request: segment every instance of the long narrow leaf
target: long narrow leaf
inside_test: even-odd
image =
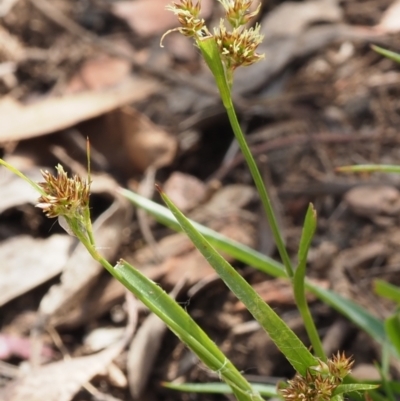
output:
[[[310,282],[306,282],[306,287],[321,300],[328,305],[335,309],[371,336],[374,340],[383,345],[386,341],[386,337],[383,322],[372,315],[364,308],[352,301],[336,293],[320,287],[315,284]]]
[[[387,299],[394,301],[398,304],[400,305],[400,287],[394,285],[387,282],[383,280],[377,279],[378,280],[374,280],[374,292],[378,295]]]
[[[352,301],[341,296],[331,291],[322,288],[313,283],[306,281],[306,288],[328,305],[336,310],[366,332],[376,341],[381,344],[385,344],[386,338],[383,322],[372,315],[365,309]],[[247,247],[195,222],[195,227],[218,249],[225,252],[238,260],[274,277],[286,277],[284,270],[283,265],[248,247]],[[137,206],[145,210],[161,223],[177,231],[182,231],[176,220],[168,209],[154,202],[121,187],[119,192]]]
[[[356,384],[342,384],[337,387],[334,392],[335,396],[352,392],[364,391],[373,390],[379,387],[378,385],[372,384],[358,383],[354,383]]]
[[[375,366],[378,371],[379,371],[381,378],[381,385],[384,390],[386,397],[389,401],[396,401],[396,398],[392,389],[389,383],[389,372],[384,369],[387,368],[383,366],[381,367],[376,363],[375,362]],[[387,348],[388,347],[384,347],[386,350],[385,349],[382,351],[387,353]]]
[[[400,63],[400,54],[393,52],[377,46],[375,45],[371,45],[372,49],[378,53],[398,63]]]
[[[161,190],[161,196],[195,246],[199,250],[225,283],[231,290],[243,303],[249,311],[260,324],[267,332],[275,344],[285,356],[292,365],[296,371],[303,375],[305,375],[309,367],[317,365],[317,361],[308,350],[301,341],[268,304],[265,303],[262,299],[247,282],[213,247],[206,239],[189,221],[176,207],[165,194]]]
[[[344,166],[336,168],[336,171],[349,173],[350,172],[377,172],[392,173],[396,173],[396,174],[400,173],[400,166],[396,165],[379,165],[367,164],[365,165],[360,165]]]
[[[385,320],[385,330],[388,338],[391,344],[393,345],[397,352],[397,356],[399,359],[400,355],[400,319],[399,312],[396,312],[396,313],[389,317]]]
[[[304,322],[306,330],[316,355],[323,360],[326,360],[326,358],[319,335],[307,303],[305,288],[305,279],[307,259],[308,254],[317,224],[316,212],[312,204],[310,204],[307,211],[304,223],[299,247],[298,258],[298,264],[293,278],[294,294],[296,303]]]
[[[157,285],[124,260],[120,260],[114,269],[114,274],[126,287],[154,313],[161,318],[172,331],[212,370],[220,375],[229,385],[236,394],[240,394],[239,398],[247,401],[256,400],[260,401],[261,397],[255,392],[247,381],[216,345],[188,314],[183,310],[181,306]]]
[[[224,383],[217,382],[207,383],[181,383],[163,382],[162,385],[167,388],[185,392],[219,394],[231,394],[232,392],[230,387]],[[255,383],[251,383],[252,388],[260,394],[260,395],[270,397],[276,397],[278,394],[275,386]]]
[[[200,232],[216,247],[221,251],[225,252],[236,259],[240,261],[256,268],[274,277],[286,277],[283,265],[273,259],[266,256],[236,241],[232,240],[221,234],[200,224],[189,220],[199,232]],[[160,223],[176,231],[183,230],[169,209],[165,207],[126,189],[120,188],[119,192],[128,199],[135,205],[146,211],[156,219]]]

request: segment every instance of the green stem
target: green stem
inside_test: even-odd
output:
[[[95,238],[94,238],[92,225],[90,213],[90,209],[88,206],[86,210],[85,208],[84,214],[85,226],[88,237],[89,240],[92,247],[95,247]]]
[[[239,144],[242,153],[247,163],[258,191],[266,214],[281,258],[286,269],[286,272],[289,277],[293,277],[293,268],[285,245],[273,209],[270,198],[256,163],[240,127],[233,104],[227,109],[226,107],[227,114],[236,138]]]
[[[223,103],[228,115],[234,134],[248,165],[260,197],[268,219],[276,244],[288,277],[293,277],[294,273],[292,265],[277,222],[270,199],[262,178],[252,154],[247,144],[245,137],[242,132],[232,101],[230,86],[227,79],[227,74],[222,63],[218,47],[213,37],[207,37],[196,42],[197,43],[207,64],[213,73]],[[230,75],[231,71],[227,73]]]
[[[308,305],[306,299],[304,292],[301,297],[296,297],[296,304],[301,316],[308,336],[313,349],[314,354],[318,357],[323,361],[327,360],[322,344],[321,340],[316,327]]]

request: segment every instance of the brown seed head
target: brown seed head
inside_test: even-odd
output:
[[[46,171],[41,171],[44,179],[44,182],[39,183],[40,187],[44,190],[46,194],[41,196],[36,207],[41,208],[48,217],[66,216],[70,218],[76,218],[82,213],[83,209],[88,207],[89,203],[90,185],[91,184],[76,175],[71,178],[70,179],[60,164],[56,167],[57,172],[56,176]]]
[[[305,378],[297,373],[293,380],[288,380],[288,386],[280,391],[284,399],[288,401],[330,401],[337,386],[341,384],[343,379],[350,371],[353,361],[351,358],[346,358],[344,354],[338,353],[326,362],[327,363],[320,361],[319,365],[311,368],[307,372]]]

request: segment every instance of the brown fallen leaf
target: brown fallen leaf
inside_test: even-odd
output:
[[[61,272],[65,264],[69,257],[71,246],[75,239],[67,235],[53,235],[47,239],[33,238],[30,236],[25,235],[11,238],[0,243],[0,260],[2,261],[0,265],[0,306],[14,298],[32,289],[54,277]],[[20,250],[30,250],[26,252]]]
[[[113,4],[112,11],[114,15],[126,21],[132,30],[141,36],[146,37],[160,34],[176,25],[176,17],[165,8],[171,2],[168,0],[139,0],[134,2],[128,1],[120,1]]]
[[[8,195],[0,197],[0,213],[4,212],[5,210],[25,204],[37,204],[38,194],[31,185],[7,169],[2,167],[0,170],[0,186],[3,193]],[[9,158],[5,158],[6,161],[11,162],[12,165],[20,169],[28,177],[35,181],[42,181],[42,176],[37,166],[28,169],[19,167],[17,163],[13,163]]]
[[[341,20],[343,12],[341,8],[336,0],[311,0],[300,3],[289,1],[283,3],[276,7],[269,13],[265,17],[262,22],[262,30],[264,34],[268,35],[267,38],[282,36],[291,36],[300,34],[307,26],[317,22],[337,22]]]
[[[150,167],[160,168],[168,165],[172,162],[175,156],[177,148],[177,142],[175,138],[156,125],[144,115],[131,107],[125,107],[121,112],[120,126],[123,139],[129,157],[132,163],[138,170],[143,171]]]
[[[376,27],[378,30],[384,33],[392,33],[390,34],[396,33],[400,31],[400,0],[397,0],[392,3],[386,10],[383,14],[379,23]]]
[[[170,164],[174,158],[177,148],[177,141],[175,137],[169,134],[151,121],[144,115],[133,108],[128,106],[121,109],[115,110],[106,114],[99,118],[85,123],[80,127],[81,131],[84,136],[89,136],[92,144],[96,150],[102,153],[107,159],[109,165],[118,170],[129,177],[135,172],[143,172],[149,167],[159,168]]]
[[[2,118],[0,129],[0,143],[25,139],[50,133],[69,127],[79,122],[95,117],[126,104],[145,98],[157,89],[155,82],[131,77],[115,87],[100,91],[88,91],[77,94],[69,95],[58,98],[53,97],[28,105],[24,105],[7,96],[0,101],[0,114]]]
[[[93,319],[95,319],[109,311],[115,305],[122,302],[126,292],[126,290],[124,286],[114,278],[106,277],[101,276],[92,289],[89,297],[84,298],[80,304],[74,306],[65,313],[58,315],[55,322],[57,329],[73,328],[78,327],[86,323],[89,315]]]
[[[185,276],[188,285],[193,285],[197,283],[201,280],[207,279],[215,275],[215,271],[200,252],[194,249],[192,251],[186,254],[174,256],[169,258],[161,265],[165,270],[165,275],[164,280],[167,285],[174,285]]]
[[[163,186],[163,190],[168,196],[183,213],[190,211],[200,204],[205,198],[207,190],[205,184],[195,177],[190,175],[179,172],[173,172]]]
[[[177,17],[171,12],[166,10],[166,6],[170,4],[171,0],[137,0],[135,1],[120,1],[113,3],[112,8],[113,14],[127,22],[131,29],[141,36],[146,37],[158,35],[163,33],[169,29],[178,26]],[[212,9],[212,2],[208,0],[202,0],[202,8],[201,17],[206,18],[210,16]]]
[[[125,79],[126,79],[131,69],[131,63],[125,59],[112,57],[107,55],[101,55],[95,58],[87,60],[81,67],[79,71],[73,76],[67,86],[66,93],[75,93],[90,89],[91,90],[99,90],[115,86]]]
[[[94,376],[104,371],[107,367],[121,352],[130,340],[136,326],[137,320],[137,311],[131,310],[134,302],[130,302],[127,298],[130,310],[128,324],[125,331],[124,336],[121,340],[103,351],[96,354],[57,362],[39,367],[33,371],[29,372],[10,383],[0,391],[0,399],[10,401],[70,401],[83,385],[84,385]]]
[[[389,216],[396,216],[400,211],[400,193],[395,187],[380,185],[361,185],[353,188],[346,193],[344,197],[344,200],[353,212],[358,215],[366,217],[373,218],[384,215]]]
[[[80,388],[114,359],[121,351],[121,346],[114,346],[95,355],[76,358],[71,360],[56,362],[41,367],[35,371],[29,373],[25,376],[17,379],[0,391],[0,396],[2,400],[13,401],[69,401],[78,392]]]

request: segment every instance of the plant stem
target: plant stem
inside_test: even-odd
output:
[[[309,339],[313,349],[313,353],[319,358],[323,361],[327,360],[322,344],[321,340],[319,335],[309,308],[304,294],[301,301],[296,297],[296,304],[301,316]]]
[[[260,197],[278,249],[288,277],[293,278],[294,271],[285,245],[274,213],[270,199],[262,178],[255,161],[243,134],[233,105],[231,93],[231,84],[228,82],[234,71],[226,71],[222,63],[219,49],[213,36],[196,41],[206,62],[213,74],[224,106],[227,112],[234,134],[248,165]]]
[[[245,138],[241,129],[232,101],[231,100],[230,106],[226,108],[229,120],[235,135],[235,137],[239,144],[242,153],[247,163],[258,191],[266,214],[281,258],[286,270],[288,277],[293,277],[293,268],[277,222],[270,198],[256,163]]]

